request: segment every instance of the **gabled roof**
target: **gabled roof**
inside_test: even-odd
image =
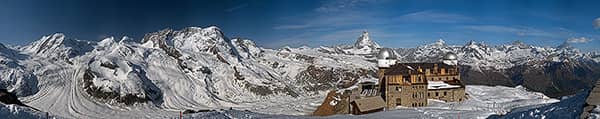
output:
[[[368,97],[354,100],[354,102],[358,108],[360,112],[370,111],[373,110],[380,109],[385,107],[385,102],[380,96],[377,96],[373,97]]]

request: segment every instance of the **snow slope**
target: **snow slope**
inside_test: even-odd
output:
[[[30,73],[38,79],[22,82],[35,87],[19,87],[14,90],[27,92],[19,99],[35,108],[68,118],[114,118],[121,117],[144,118],[167,118],[178,114],[181,110],[216,109],[232,108],[274,114],[288,114],[303,115],[313,111],[323,98],[324,91],[335,88],[340,81],[355,81],[365,79],[373,79],[374,64],[364,60],[362,56],[346,55],[329,55],[312,48],[265,49],[256,46],[253,41],[246,39],[227,39],[217,27],[198,28],[190,27],[180,31],[164,30],[146,35],[140,43],[126,37],[116,40],[112,37],[96,42],[86,42],[68,38],[62,34],[49,35],[29,45],[20,47],[14,51],[25,57],[17,62],[26,73]],[[6,87],[21,86],[12,83]]]
[[[97,42],[73,39],[59,33],[46,36],[28,45],[12,48],[0,45],[0,88],[6,88],[18,95],[23,102],[42,111],[67,118],[169,118],[178,115],[181,110],[223,109],[251,110],[258,113],[304,115],[311,113],[321,102],[326,91],[339,88],[346,88],[364,80],[376,80],[374,55],[380,47],[371,39],[366,32],[359,37],[354,45],[312,48],[307,47],[271,49],[259,47],[251,40],[240,38],[228,39],[217,26],[203,28],[193,27],[176,30],[167,29],[148,34],[139,41],[126,37],[118,39],[111,37]],[[590,54],[584,55],[568,48],[543,48],[517,44],[493,47],[472,42],[464,46],[448,46],[441,40],[436,43],[419,47],[415,49],[398,49],[401,61],[411,62],[418,61],[431,61],[439,58],[438,54],[451,51],[458,52],[459,58],[464,65],[477,66],[473,69],[503,68],[531,62],[528,57],[544,57],[545,61],[558,62],[586,60],[591,58]],[[496,97],[504,100],[482,98],[473,98],[471,105],[453,104],[469,113],[487,115],[491,113],[505,112],[522,104],[549,103],[538,95],[523,93],[524,97]],[[501,92],[488,92],[496,88],[473,87],[472,96],[486,96]],[[441,103],[435,106],[421,110],[447,110],[448,104]],[[493,110],[486,106],[495,101],[504,105]],[[421,111],[422,113],[435,114],[430,111]],[[460,113],[452,110],[446,113]],[[412,110],[405,113],[414,114]]]
[[[499,116],[495,115],[490,117],[492,119],[500,118],[504,119],[527,118],[539,118],[543,119],[546,118],[557,119],[580,118],[580,115],[584,106],[587,93],[580,93],[570,96],[566,96],[561,99],[560,102],[547,104],[543,104],[523,107],[513,109],[512,111],[504,115]],[[599,118],[593,116],[590,118]]]
[[[478,118],[482,119],[495,114],[504,114],[513,109],[541,105],[546,105],[558,102],[559,100],[549,98],[540,93],[527,91],[521,87],[514,88],[498,86],[493,87],[489,86],[477,86],[467,85],[466,90],[469,95],[469,99],[464,102],[444,102],[436,100],[429,100],[429,105],[425,107],[412,108],[404,107],[400,107],[394,110],[380,112],[363,115],[338,115],[328,116],[325,118],[341,119],[354,118],[358,119],[369,118],[450,118],[466,118],[471,119]],[[268,115],[259,113],[255,113],[236,110],[220,110],[222,111],[203,112],[185,115],[186,118],[216,118],[220,119],[233,118],[317,118],[319,117],[280,115]]]
[[[0,104],[0,117],[8,119],[43,119],[41,118],[45,119],[54,118],[52,119],[60,118],[62,117],[57,117],[48,113],[45,113],[33,110],[26,107],[22,107],[17,105],[10,104],[8,105],[1,103]]]

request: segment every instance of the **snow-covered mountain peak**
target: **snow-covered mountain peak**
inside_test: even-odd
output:
[[[36,55],[44,57],[50,57],[55,58],[66,59],[85,54],[87,52],[92,50],[94,43],[89,41],[78,40],[67,38],[64,34],[60,33],[56,33],[54,34],[42,37],[41,39],[30,44],[22,47],[19,49],[25,53]]]
[[[515,46],[521,49],[524,49],[531,48],[531,46],[527,44],[526,44],[523,42],[519,40],[517,40],[513,42],[512,41],[511,45]]]
[[[173,46],[181,50],[195,52],[212,52],[219,51],[224,52],[231,50],[226,38],[218,27],[212,26],[206,28],[194,27],[190,27],[183,30],[174,32],[173,38]]]
[[[63,44],[65,37],[65,35],[61,33],[55,33],[55,34],[44,36],[40,39],[32,43],[27,46],[23,47],[24,48],[23,51],[28,52],[35,53],[39,53],[49,49],[54,49],[59,47]]]
[[[97,43],[99,46],[105,46],[110,45],[114,43],[115,43],[114,37],[110,37],[106,38],[102,40]]]
[[[443,39],[439,39],[434,43],[440,45],[445,45],[446,43]]]
[[[248,39],[234,38],[235,39],[231,39],[231,43],[234,48],[235,48],[240,57],[245,58],[256,57],[260,56],[262,52],[265,52],[259,47],[257,47],[254,41]]]
[[[364,55],[368,55],[376,53],[381,46],[379,45],[374,41],[370,39],[369,34],[369,33],[365,31],[362,35],[359,36],[359,37],[354,44],[355,45],[343,45],[337,46],[333,48],[326,48],[322,47],[320,48],[322,52],[333,53],[352,54]]]
[[[377,43],[370,39],[369,34],[367,31],[364,31],[362,35],[358,38],[354,45],[356,48],[361,49],[365,47],[368,47],[372,49],[380,48],[380,47]]]
[[[130,37],[126,36],[123,36],[119,41],[119,43],[132,42],[134,41],[134,39]]]
[[[469,48],[474,49],[472,48],[477,48],[480,46],[478,45],[477,44],[475,41],[472,40],[470,41],[466,44],[465,44],[464,48]]]
[[[209,27],[202,29],[202,33],[205,35],[212,37],[224,37],[223,33],[220,28],[219,28],[215,26],[209,26]]]
[[[145,35],[141,41],[141,43],[145,46],[149,47],[153,47],[158,48],[163,47],[167,45],[167,41],[166,41],[168,36],[174,31],[170,29],[164,29],[157,32],[154,32],[146,34]]]
[[[97,113],[97,109],[102,109],[102,114],[110,113],[116,116],[142,115],[146,117],[155,116],[146,114],[169,115],[161,112],[151,113],[167,109],[169,114],[173,110],[235,108],[279,114],[300,111],[313,111],[313,100],[321,101],[322,97],[314,97],[321,95],[324,91],[351,86],[358,82],[376,79],[376,63],[372,60],[379,47],[367,33],[362,34],[354,44],[332,47],[311,48],[306,46],[294,48],[288,46],[277,49],[260,48],[253,40],[241,38],[228,39],[218,27],[211,26],[206,28],[192,27],[176,30],[167,29],[147,34],[140,42],[131,42],[129,37],[111,37],[82,45],[87,42],[70,39],[63,34],[52,34],[18,50],[0,44],[0,50],[13,51],[15,56],[0,51],[0,84],[0,88],[18,91],[17,94],[30,97],[23,97],[25,102],[52,114],[76,118],[112,118]],[[528,74],[537,76],[546,71],[564,71],[561,67],[567,67],[569,71],[581,66],[571,64],[579,63],[579,53],[565,52],[556,48],[546,48],[536,47],[521,49],[517,43],[496,46],[472,41],[464,45],[448,45],[441,39],[434,43],[420,46],[416,48],[406,48],[394,49],[400,62],[437,62],[449,52],[456,53],[461,71],[461,78],[470,83],[487,82],[494,84],[525,84],[520,78],[522,72],[526,73],[532,69],[544,69]],[[531,81],[536,87],[539,82],[541,88],[554,88],[562,83],[547,82],[545,77],[541,77],[539,81]],[[71,65],[64,65],[65,60],[58,60],[44,56],[68,56],[84,53],[80,57],[68,58]],[[537,64],[549,66],[549,68],[528,68]],[[154,104],[155,108],[137,108],[147,104]],[[67,110],[51,110],[57,108],[76,109],[79,113]],[[585,57],[598,59],[598,54],[590,54]],[[79,46],[93,46],[90,52]],[[551,60],[575,62],[575,63],[556,63]],[[32,53],[16,57],[27,51]],[[41,48],[44,53],[35,53]],[[273,108],[255,108],[260,106]],[[124,108],[129,111],[121,113]],[[588,72],[596,71],[592,68]]]
[[[441,48],[447,46],[446,43],[443,39],[438,39],[437,41],[431,44],[427,45],[427,47],[437,48]]]

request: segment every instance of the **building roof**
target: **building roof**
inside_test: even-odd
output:
[[[361,113],[362,112],[369,111],[384,108],[385,106],[385,102],[380,96],[376,96],[374,97],[368,97],[354,100],[354,102]]]
[[[381,48],[377,56],[377,59],[396,59],[397,57],[393,50],[389,48]]]
[[[443,58],[443,60],[457,60],[458,56],[455,54],[451,52],[447,53]]]
[[[428,89],[434,90],[437,89],[444,89],[459,88],[463,86],[459,85],[453,85],[443,81],[428,81]]]
[[[399,63],[394,65],[393,65],[387,70],[386,70],[385,74],[393,75],[404,74],[416,74],[420,73],[416,70],[419,68],[424,69],[422,70],[428,69],[433,70],[436,65],[437,65],[438,68],[453,69],[457,67],[456,65],[450,65],[443,63]]]

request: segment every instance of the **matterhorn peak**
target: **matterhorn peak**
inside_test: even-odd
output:
[[[355,43],[354,46],[359,49],[362,49],[364,47],[376,48],[380,48],[380,46],[376,43],[370,39],[369,34],[367,31],[364,31],[363,33],[358,39]]]

